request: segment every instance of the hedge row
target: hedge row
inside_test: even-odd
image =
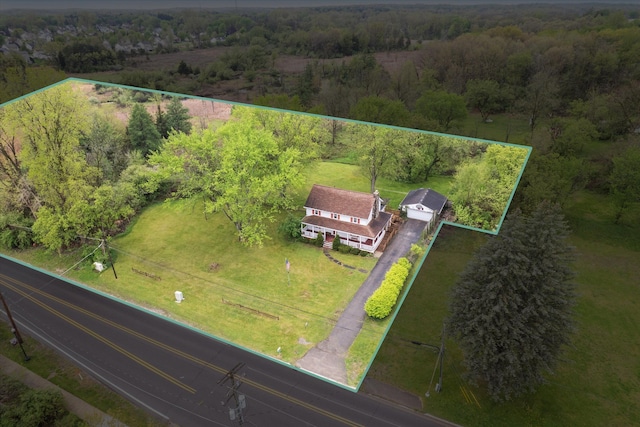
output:
[[[364,308],[368,316],[378,319],[382,319],[388,316],[393,308],[408,276],[411,266],[409,259],[403,257],[398,260],[387,272],[383,281],[380,286],[369,298],[366,302]]]

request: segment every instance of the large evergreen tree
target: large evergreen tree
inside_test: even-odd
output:
[[[165,118],[166,120],[166,127],[169,133],[172,130],[188,134],[191,130],[192,126],[189,120],[190,120],[189,110],[183,106],[181,101],[178,97],[173,97],[167,106],[167,110]],[[166,135],[162,136],[166,138]]]
[[[464,271],[452,292],[450,330],[457,339],[463,351],[470,379],[485,386],[494,400],[505,400],[533,390],[544,381],[544,374],[552,371],[564,345],[568,344],[573,326],[572,311],[575,301],[574,287],[571,281],[573,274],[569,267],[573,251],[566,242],[569,231],[558,207],[543,203],[528,218],[516,213],[508,218],[499,234],[479,250]]]
[[[152,117],[141,104],[134,104],[128,123],[127,132],[132,149],[138,150],[145,156],[159,148],[161,144],[161,137],[157,129]]]

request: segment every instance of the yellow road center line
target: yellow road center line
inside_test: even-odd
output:
[[[103,322],[113,327],[121,330],[175,354],[199,364],[200,364],[220,373],[226,373],[227,370],[191,355],[154,339],[148,337],[138,332],[70,303],[67,301],[49,294],[39,289],[15,279],[0,273],[0,277],[10,281],[29,290],[95,319]],[[249,379],[244,378],[243,383],[249,385],[303,407],[327,417],[351,426],[358,427],[362,425],[315,406]],[[183,388],[187,387],[194,391],[186,390],[195,393],[194,389],[179,382],[158,369],[150,365],[147,368],[167,379],[179,385]],[[34,299],[30,297],[22,291],[3,281],[7,285],[22,295],[28,298],[49,311],[54,310]],[[101,341],[103,337],[97,336]],[[128,352],[118,346],[124,352]],[[78,327],[85,328],[78,324]],[[75,322],[71,319],[68,320]]]
[[[27,293],[6,282],[2,281],[3,284],[39,306],[91,336],[146,368],[152,372],[193,394],[197,390],[177,380],[158,368],[132,353],[98,334],[87,327],[81,324],[58,311],[48,306]]]

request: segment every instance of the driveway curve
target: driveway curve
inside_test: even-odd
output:
[[[408,252],[412,244],[417,242],[426,226],[425,222],[412,219],[408,219],[401,226],[397,234],[388,245],[369,275],[339,318],[329,337],[312,348],[300,359],[296,362],[296,366],[317,375],[347,386],[347,375],[345,361],[347,353],[361,329],[365,318],[364,304],[371,294],[379,287],[387,271],[397,260]]]

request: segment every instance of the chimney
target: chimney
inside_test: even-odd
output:
[[[373,217],[374,219],[378,217],[378,215],[380,208],[380,199],[379,192],[380,191],[376,190],[375,191],[373,194],[374,198]]]

